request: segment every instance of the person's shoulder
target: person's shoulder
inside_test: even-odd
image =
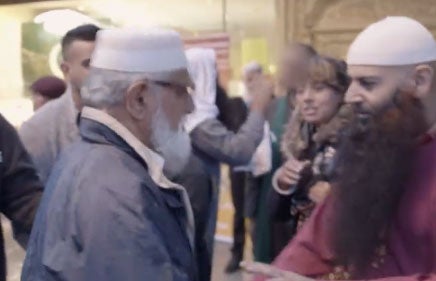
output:
[[[59,122],[65,115],[67,108],[66,108],[69,104],[66,95],[69,93],[65,93],[64,95],[59,98],[49,102],[35,112],[31,118],[23,123],[20,129],[20,131],[22,127],[24,131],[28,127],[37,126],[38,129],[46,127],[51,124],[55,124]]]
[[[80,157],[84,159],[82,160],[88,164],[85,165],[92,165],[92,167],[86,167],[95,171],[99,171],[109,173],[115,172],[116,173],[123,173],[134,174],[144,169],[142,163],[129,153],[113,145],[104,143],[93,143],[82,139],[74,144],[74,146],[71,146],[67,157]]]
[[[80,139],[75,142],[63,151],[54,168],[52,174],[56,174],[56,177],[69,178],[73,173],[75,176],[73,181],[82,186],[89,192],[93,193],[94,189],[102,191],[109,191],[124,194],[128,197],[134,199],[133,190],[139,190],[142,183],[147,182],[148,172],[146,168],[136,159],[117,147],[110,145],[97,143],[93,143]]]
[[[139,157],[138,158],[127,152],[112,145],[87,143],[82,140],[73,151],[70,151],[70,157],[81,157],[82,161],[77,162],[86,162],[83,167],[84,172],[91,171],[88,175],[88,177],[107,182],[109,187],[110,186],[118,187],[123,185],[126,189],[135,188],[144,183],[150,184],[150,177],[147,168]]]
[[[43,139],[48,142],[56,141],[53,135],[57,135],[57,132],[65,127],[66,128],[70,122],[67,118],[70,118],[68,113],[70,104],[65,96],[69,93],[65,93],[64,95],[57,99],[49,102],[34,113],[34,115],[28,120],[23,123],[18,130],[18,132],[22,140],[26,143],[35,141],[35,139]]]

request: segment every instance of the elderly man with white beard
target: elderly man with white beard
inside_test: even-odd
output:
[[[81,93],[84,106],[79,119],[80,139],[65,151],[57,163],[48,181],[29,244],[22,280],[67,281],[106,280],[127,280],[198,281],[193,243],[194,233],[193,215],[187,194],[182,187],[168,180],[164,175],[163,169],[176,174],[185,164],[190,153],[190,143],[188,135],[181,130],[183,117],[193,110],[193,102],[187,90],[192,84],[187,68],[187,62],[179,35],[175,31],[159,29],[112,29],[98,32],[96,47],[91,59],[90,73]]]

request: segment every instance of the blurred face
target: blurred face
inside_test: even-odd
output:
[[[46,103],[50,100],[48,99],[40,94],[41,93],[36,92],[32,92],[33,110],[35,111],[41,107]]]
[[[348,73],[351,79],[351,83],[346,94],[346,102],[357,106],[361,114],[373,114],[381,111],[393,105],[395,101],[395,94],[399,88],[407,87],[407,83],[409,74],[407,67],[390,67],[368,66],[360,66],[350,65],[348,68]]]
[[[61,66],[63,72],[65,77],[65,80],[69,82],[73,89],[78,92],[82,86],[85,79],[88,75],[89,71],[90,58],[95,46],[95,42],[77,40],[71,43],[71,44],[66,51],[64,60]]]
[[[303,87],[297,88],[296,95],[296,102],[300,110],[301,115],[304,121],[316,125],[320,125],[328,122],[337,112],[343,100],[342,95],[338,94],[336,90],[323,83],[318,82],[316,83],[308,83]]]
[[[244,84],[248,92],[248,93],[252,91],[253,83],[257,79],[263,74],[259,71],[252,71],[248,73],[243,77]]]
[[[308,58],[306,54],[299,48],[291,48],[285,53],[281,61],[280,67],[279,80],[280,84],[284,87],[289,90],[291,89],[295,89],[301,81],[304,81],[308,62]]]

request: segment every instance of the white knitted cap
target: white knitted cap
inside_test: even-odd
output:
[[[408,17],[396,16],[386,18],[370,25],[358,35],[349,48],[347,58],[347,65],[375,65],[384,66],[407,65],[415,64],[425,62],[436,61],[436,43],[434,38],[430,31],[417,21]]]
[[[97,35],[96,46],[90,62],[92,67],[118,71],[131,72],[142,72],[148,74],[151,79],[163,80],[161,82],[171,82],[192,87],[193,84],[188,72],[188,65],[180,35],[175,31],[167,29],[157,28],[121,28],[119,29],[108,29],[99,31]]]

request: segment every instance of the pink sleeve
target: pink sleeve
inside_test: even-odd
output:
[[[432,274],[422,274],[407,276],[396,276],[381,278],[376,279],[360,280],[361,281],[436,281],[436,274],[434,273],[430,273]],[[328,280],[322,280],[325,281],[330,281]]]
[[[331,221],[332,201],[328,198],[316,208],[307,222],[294,238],[285,248],[275,260],[272,265],[284,270],[294,272],[305,276],[314,278],[328,274],[333,270],[333,255],[331,249],[326,245],[330,245],[329,240],[329,236]],[[258,276],[253,281],[261,281],[266,280],[264,277]]]
[[[332,199],[328,198],[316,208],[309,219],[295,237],[280,254],[272,264],[283,270],[292,271],[305,276],[312,277],[321,276],[327,274],[333,270],[333,252],[328,245],[331,245],[330,240],[331,227],[332,223],[331,215],[333,207]]]

